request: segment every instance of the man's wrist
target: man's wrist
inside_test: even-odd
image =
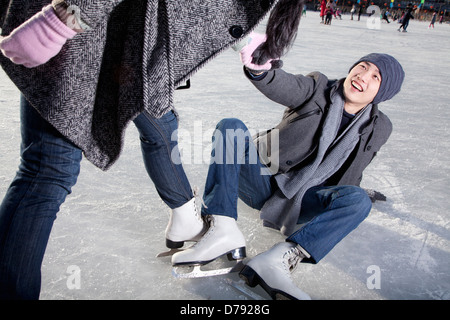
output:
[[[266,77],[267,73],[267,71],[258,71],[252,70],[244,66],[244,72],[247,76],[249,78],[252,80],[258,81],[263,79]]]
[[[255,71],[247,68],[248,72],[252,75],[257,77],[258,76],[262,75],[264,73],[268,71]]]

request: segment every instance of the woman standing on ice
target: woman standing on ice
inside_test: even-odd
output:
[[[432,18],[430,23],[428,27],[429,28],[433,28],[434,30],[434,25],[436,20],[437,14],[436,10],[435,12],[433,12]]]
[[[77,180],[82,154],[97,167],[106,170],[114,164],[121,152],[125,128],[133,120],[139,131],[145,166],[160,196],[172,210],[166,235],[168,247],[182,246],[185,241],[195,241],[202,233],[204,224],[196,212],[191,188],[181,165],[175,165],[169,157],[178,144],[170,139],[178,124],[172,100],[173,91],[208,61],[250,32],[273,7],[285,6],[300,17],[302,0],[175,1],[131,0],[102,1],[98,0],[0,0],[0,26],[2,30],[0,64],[21,92],[21,117],[22,139],[20,168],[0,206],[0,298],[38,299],[40,290],[40,269],[47,243],[56,214]],[[259,64],[266,62],[277,51],[260,50]],[[286,39],[294,26],[285,26],[281,39]]]
[[[254,50],[265,37],[251,36],[255,40],[241,50],[246,74],[255,87],[271,100],[287,107],[282,120],[277,126],[260,135],[253,140],[243,122],[237,119],[224,119],[217,125],[213,140],[214,161],[210,165],[205,186],[203,215],[208,216],[210,221],[210,229],[193,247],[172,256],[172,263],[178,269],[185,265],[204,265],[227,253],[237,260],[245,258],[245,239],[236,222],[238,197],[249,206],[259,210],[265,226],[280,230],[288,239],[251,259],[240,273],[250,286],[260,285],[274,298],[305,299],[309,297],[293,283],[290,275],[300,261],[318,263],[338,243],[364,220],[371,210],[371,201],[365,191],[359,187],[363,172],[391,134],[392,125],[388,117],[378,109],[378,104],[392,98],[400,91],[404,76],[403,69],[397,60],[390,55],[375,53],[362,57],[350,69],[346,79],[330,80],[323,74],[315,72],[306,76],[290,74],[280,69],[264,72],[255,71],[249,63]],[[299,224],[305,224],[299,229]],[[278,148],[273,147],[277,142]]]
[[[321,23],[324,23],[325,15],[325,11],[327,6],[327,2],[324,0],[322,0],[320,6],[320,11]]]

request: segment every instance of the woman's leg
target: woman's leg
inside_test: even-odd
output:
[[[178,149],[178,138],[177,134],[178,124],[178,119],[173,111],[170,111],[163,116],[157,119],[144,112],[134,120],[140,134],[141,146],[145,167],[147,172],[154,184],[159,195],[164,202],[172,209],[167,227],[165,233],[167,247],[173,249],[182,247],[185,241],[197,241],[204,232],[205,227],[199,211],[196,206],[194,196],[191,189],[190,184],[180,161],[180,157]]]
[[[178,141],[177,136],[178,120],[173,111],[170,111],[159,119],[150,116],[148,113],[144,112],[135,119],[134,122],[140,134],[141,146],[145,167],[156,188],[157,191],[162,200],[172,209],[176,208],[181,206],[193,198],[192,190],[185,172],[181,163],[177,163],[172,160],[172,156],[173,152],[178,153]]]
[[[39,299],[41,280],[40,269],[52,226],[61,205],[75,184],[79,174],[82,155],[81,150],[66,139],[42,118],[36,110],[22,97],[21,102],[21,132],[22,136],[21,155],[21,162],[17,173],[6,194],[0,207],[0,298],[8,299]]]

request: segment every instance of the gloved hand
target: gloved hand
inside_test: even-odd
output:
[[[55,13],[52,6],[48,5],[38,13],[18,27],[7,37],[0,37],[0,49],[4,56],[8,58],[16,64],[20,64],[26,67],[31,68],[44,64],[59,53],[61,49],[68,39],[72,38],[76,35],[76,31],[72,30],[61,21]]]
[[[377,201],[386,201],[387,199],[385,195],[380,192],[377,191],[372,189],[364,189],[368,195],[371,200],[372,204],[373,203]]]
[[[255,51],[260,45],[266,41],[266,34],[260,34],[253,32],[247,37],[247,43],[240,51],[240,56],[241,60],[245,67],[251,71],[258,72],[267,71],[278,68],[281,68],[283,64],[281,60],[277,59],[270,59],[262,65],[255,64],[253,61],[254,56],[252,56]]]

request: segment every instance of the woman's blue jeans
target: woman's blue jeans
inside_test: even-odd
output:
[[[40,291],[41,281],[40,269],[52,226],[60,207],[76,182],[79,174],[82,151],[65,138],[43,119],[38,112],[21,96],[21,160],[18,171],[7,192],[0,207],[0,299],[38,299]],[[178,127],[178,120],[172,111],[156,120],[143,112],[134,121],[140,133],[142,150],[145,166],[160,196],[170,208],[181,206],[193,197],[188,180],[181,165],[175,165],[171,160],[171,153],[177,146],[177,140],[172,138],[172,134]]]
[[[204,201],[206,206],[202,210],[202,215],[211,214],[228,216],[237,219],[237,201],[238,197],[245,203],[255,209],[260,210],[264,204],[272,195],[276,187],[271,176],[267,174],[265,165],[261,163],[258,157],[253,156],[256,148],[244,123],[237,119],[223,119],[217,126],[213,138],[212,157],[205,186]],[[364,190],[356,186],[317,186],[308,190],[302,200],[301,212],[299,212],[299,224],[304,224],[300,229],[289,236],[287,240],[297,243],[311,255],[311,259],[305,259],[305,261],[317,263],[338,243],[367,217],[371,209],[371,203],[370,199]],[[245,144],[237,142],[245,140]]]

